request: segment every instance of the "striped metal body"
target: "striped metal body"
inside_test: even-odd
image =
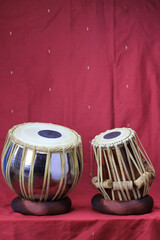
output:
[[[75,187],[79,180],[82,174],[83,166],[82,148],[80,136],[76,145],[63,149],[56,150],[45,147],[41,150],[35,146],[29,146],[22,142],[17,141],[13,136],[14,127],[9,131],[4,148],[2,154],[2,172],[5,179],[10,188],[22,198],[34,201],[36,200],[40,201],[55,200],[65,197]]]

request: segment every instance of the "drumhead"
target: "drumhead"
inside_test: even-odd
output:
[[[63,126],[58,125],[49,123],[23,123],[25,124],[20,124],[14,127],[10,130],[10,135],[13,135],[14,141],[17,143],[21,142],[23,144],[29,145],[35,147],[52,149],[56,148],[60,148],[64,149],[79,144],[81,139],[79,135],[74,131],[70,129]]]
[[[92,145],[97,146],[107,147],[107,146],[119,144],[124,143],[122,142],[127,141],[128,138],[133,136],[135,132],[132,129],[128,128],[114,128],[116,129],[108,130],[98,135],[92,140]]]

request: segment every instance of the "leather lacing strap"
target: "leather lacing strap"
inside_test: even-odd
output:
[[[113,147],[107,145],[106,148],[99,146],[93,146],[94,155],[97,163],[97,176],[93,177],[94,162],[92,157],[91,160],[92,164],[91,169],[92,182],[98,189],[106,199],[110,199],[106,189],[110,189],[111,191],[112,200],[115,200],[115,190],[117,193],[120,201],[126,201],[131,200],[131,191],[134,199],[139,199],[147,194],[149,190],[154,177],[155,172],[150,160],[143,147],[144,154],[139,147],[135,136],[134,136],[128,140],[130,144],[130,150],[126,142],[123,143],[127,158],[128,164],[130,168],[130,174],[126,166],[125,160],[123,158],[120,148],[123,145],[115,145],[114,148],[117,158],[117,163],[115,162],[115,158],[113,152]],[[102,154],[103,154],[109,179],[104,179],[103,175],[102,166]],[[136,168],[139,177],[136,179],[134,172]],[[143,191],[141,194],[140,190],[143,186]],[[144,161],[147,166],[147,169],[144,165]],[[149,168],[150,172],[147,172]]]

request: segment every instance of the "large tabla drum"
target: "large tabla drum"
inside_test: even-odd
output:
[[[137,135],[132,129],[128,128],[118,128],[109,130],[96,136],[92,141],[93,152],[97,165],[97,176],[92,177],[92,182],[95,187],[100,191],[101,195],[97,195],[93,197],[92,201],[93,207],[97,210],[107,213],[116,214],[139,214],[143,213],[148,212],[152,209],[153,205],[153,200],[148,194],[150,188],[153,181],[155,175],[155,171],[153,166]],[[141,203],[141,210],[136,206]]]
[[[71,192],[78,182],[81,177],[83,166],[81,137],[74,131],[68,128],[59,125],[44,123],[23,123],[15,126],[9,130],[3,150],[2,155],[2,170],[5,180],[13,191],[18,194],[19,198],[14,199],[12,202],[12,208],[16,211],[26,214],[44,215],[51,214],[58,214],[69,211],[71,206],[71,202],[67,195]],[[20,210],[18,206],[23,206]],[[39,211],[40,208],[44,210]]]

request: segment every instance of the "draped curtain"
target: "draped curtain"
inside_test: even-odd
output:
[[[97,135],[109,129],[120,127],[129,127],[135,130],[155,167],[156,177],[150,191],[155,203],[155,207],[160,208],[160,190],[159,186],[160,178],[159,150],[160,140],[160,37],[160,0],[136,0],[132,1],[124,0],[38,0],[0,0],[0,150],[2,151],[8,129],[17,124],[25,122],[49,122],[62,125],[76,130],[82,137],[84,160],[84,168],[82,177],[78,185],[70,195],[72,201],[76,203],[74,210],[70,215],[73,222],[75,212],[80,213],[85,207],[89,209],[87,213],[88,219],[92,219],[92,208],[90,202],[92,196],[97,192],[91,184],[90,171],[90,142]],[[1,200],[1,211],[4,219],[9,219],[14,222],[14,215],[18,222],[22,218],[21,227],[22,232],[24,219],[13,213],[9,205],[15,195],[6,184],[1,173],[0,178]],[[84,239],[98,239],[92,229],[88,235],[84,235]],[[8,239],[15,239],[16,231],[12,224],[12,235],[7,232]],[[82,226],[87,227],[87,223],[82,221]],[[60,217],[64,222],[67,217]],[[107,216],[103,216],[101,224]],[[74,238],[78,239],[74,230]],[[39,218],[37,223],[41,226]],[[56,227],[60,229],[59,222]],[[72,226],[76,226],[75,221]],[[79,229],[85,230],[81,226]],[[71,239],[67,234],[67,239]],[[81,239],[85,233],[84,230]]]

